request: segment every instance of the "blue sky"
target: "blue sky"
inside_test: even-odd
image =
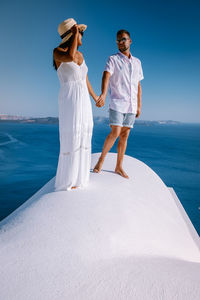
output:
[[[0,97],[1,109],[0,114],[9,114],[38,117],[47,116],[58,116],[58,105],[59,81],[57,75],[52,66],[52,49],[60,43],[60,38],[57,31],[58,24],[71,16],[79,23],[84,23],[88,26],[83,38],[83,45],[80,49],[84,55],[89,70],[88,77],[96,93],[100,95],[101,79],[105,63],[109,55],[117,52],[116,39],[116,32],[120,29],[127,29],[131,34],[132,40],[131,53],[141,60],[145,79],[142,82],[143,93],[142,98],[142,113],[140,119],[145,120],[174,120],[186,122],[200,122],[200,38],[200,6],[199,1],[117,1],[104,1],[99,2],[91,1],[34,1],[16,0],[2,3],[0,23],[1,41],[0,56],[1,61],[0,78],[1,82]],[[108,99],[104,108],[97,108],[93,103],[93,115],[98,116],[108,116]]]

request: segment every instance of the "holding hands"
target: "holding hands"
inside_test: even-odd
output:
[[[108,87],[110,75],[110,73],[106,71],[104,71],[102,79],[102,84],[101,88],[102,92],[100,96],[98,98],[96,102],[96,106],[99,107],[100,107],[104,106],[107,94]]]
[[[99,97],[97,96],[96,95],[93,91],[90,83],[89,82],[88,78],[87,77],[88,89],[89,91],[91,96],[92,96],[96,103],[97,108],[98,107],[100,107],[104,106],[107,94],[108,87],[110,75],[110,73],[106,71],[104,71],[102,81],[102,85],[101,89],[102,91],[101,95]]]
[[[88,89],[90,94],[93,98],[96,103],[97,108],[98,107],[100,107],[104,106],[107,94],[108,85],[109,81],[110,73],[106,71],[104,71],[102,81],[102,86],[101,88],[102,92],[100,96],[98,97],[94,92],[92,88],[90,83],[89,82],[88,78],[87,76],[87,81]]]
[[[101,94],[97,99],[96,101],[96,105],[97,107],[101,107],[104,106],[106,98],[106,95],[105,94]]]

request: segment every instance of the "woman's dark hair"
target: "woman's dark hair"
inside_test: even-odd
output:
[[[61,48],[66,48],[67,46],[69,49],[72,43],[73,39],[74,36],[72,35],[67,41],[60,45],[58,46]],[[57,67],[54,59],[54,55],[53,57],[53,66],[55,69],[56,71],[57,69]]]
[[[126,30],[122,29],[117,32],[117,36],[119,35],[123,35],[121,34],[126,33],[129,37],[130,39],[130,33]]]

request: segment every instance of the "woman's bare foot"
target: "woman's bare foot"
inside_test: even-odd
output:
[[[75,186],[71,187],[71,189],[75,189],[79,187],[78,186]]]
[[[117,168],[115,169],[115,173],[116,173],[120,175],[125,178],[129,179],[129,177],[122,168]]]
[[[99,173],[101,170],[103,164],[103,160],[101,159],[99,159],[96,165],[93,170],[94,173]]]

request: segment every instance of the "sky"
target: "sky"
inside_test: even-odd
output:
[[[144,79],[141,83],[142,87],[142,105],[141,120],[172,120],[184,122],[200,123],[200,13],[200,1],[170,1],[107,1],[70,1],[14,0],[8,2],[4,1],[1,5],[0,22],[1,45],[0,50],[0,79],[1,83],[0,96],[0,114],[4,114],[34,117],[58,117],[58,96],[60,85],[57,74],[52,65],[52,50],[59,45],[61,39],[57,31],[58,25],[64,20],[72,17],[80,24],[84,24],[88,26],[83,36],[82,45],[79,49],[83,54],[88,68],[88,77],[96,94],[100,96],[101,88],[101,79],[107,58],[118,51],[116,43],[116,32],[120,29],[125,29],[130,32],[132,40],[131,54],[141,60],[144,75]],[[91,99],[94,116],[108,116],[108,107],[109,99],[108,96],[104,108],[97,108],[92,97]]]

